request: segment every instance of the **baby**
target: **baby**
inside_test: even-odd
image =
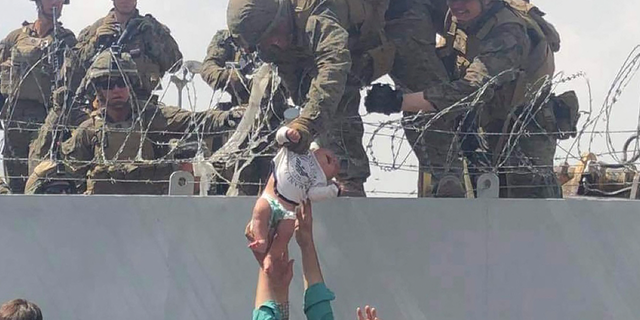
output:
[[[281,147],[272,163],[272,173],[261,196],[257,201],[253,210],[252,218],[247,227],[246,232],[247,238],[251,241],[249,247],[256,253],[263,254],[267,253],[263,263],[265,270],[269,273],[271,262],[271,257],[280,257],[287,249],[288,243],[294,232],[296,215],[295,211],[297,206],[307,200],[316,201],[337,197],[339,192],[338,186],[330,180],[338,174],[340,167],[336,157],[330,150],[322,148],[313,148],[304,154],[299,154],[289,150],[286,145],[290,143],[297,143],[301,137],[297,131],[286,127],[281,127],[276,134],[276,140]]]

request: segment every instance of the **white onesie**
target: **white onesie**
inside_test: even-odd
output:
[[[297,205],[308,199],[314,202],[339,196],[338,195],[339,189],[335,184],[326,182],[328,181],[318,161],[312,151],[308,151],[304,154],[299,154],[292,151],[282,146],[273,160],[273,173],[275,180],[275,191],[278,196],[291,203]],[[281,145],[289,142],[286,133],[289,128],[283,127],[278,130],[276,137],[276,141]]]

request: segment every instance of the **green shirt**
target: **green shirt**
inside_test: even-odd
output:
[[[307,289],[304,296],[304,311],[308,320],[333,320],[334,318],[330,302],[335,299],[335,294],[328,289],[324,283],[317,283]],[[258,308],[253,311],[253,320],[281,320],[281,314],[275,301],[267,301]]]

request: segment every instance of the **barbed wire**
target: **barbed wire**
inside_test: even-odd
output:
[[[547,131],[536,119],[541,107],[549,101],[551,93],[560,85],[579,80],[584,80],[588,94],[587,110],[580,110],[584,116],[581,127],[575,132],[576,138],[566,147],[559,142],[556,147],[566,155],[553,157],[555,161],[581,160],[584,153],[593,153],[596,157],[606,156],[634,171],[638,162],[635,155],[640,155],[640,139],[636,139],[631,150],[620,150],[615,147],[614,136],[640,135],[640,109],[636,129],[614,128],[611,119],[614,107],[640,68],[640,45],[631,52],[618,73],[601,108],[594,112],[590,81],[583,72],[566,76],[562,73],[541,79],[527,95],[527,99],[506,132],[483,132],[463,127],[464,119],[470,118],[474,122],[485,107],[486,97],[492,95],[495,87],[516,70],[506,70],[490,80],[468,96],[435,114],[406,115],[396,119],[378,122],[364,121],[357,115],[348,120],[363,124],[368,141],[365,146],[371,165],[385,171],[419,172],[422,166],[409,163],[416,145],[409,142],[403,130],[411,129],[420,132],[418,140],[431,133],[447,134],[452,136],[444,166],[430,165],[432,169],[463,170],[464,166],[452,164],[461,156],[458,149],[462,137],[474,138],[481,145],[486,145],[488,138],[497,137],[505,140],[504,145],[493,151],[484,153],[485,161],[472,167],[479,172],[467,172],[467,176],[474,177],[486,172],[505,173],[522,173],[556,169],[556,165],[535,165],[518,149],[519,141],[527,137],[568,134],[560,131]],[[156,106],[150,97],[145,101],[138,101],[133,85],[126,83],[132,98],[131,108],[134,115],[130,127],[108,127],[105,120],[99,130],[124,134],[124,138],[113,154],[107,154],[106,134],[101,135],[97,157],[88,161],[73,159],[75,165],[119,165],[123,164],[158,165],[191,163],[201,167],[197,170],[211,183],[225,183],[231,185],[259,185],[263,182],[239,181],[239,173],[245,170],[256,158],[272,158],[275,154],[275,145],[272,138],[278,127],[286,122],[279,109],[292,107],[288,105],[276,105],[274,101],[280,89],[277,69],[270,66],[261,79],[252,79],[251,86],[239,69],[231,68],[248,92],[258,91],[256,83],[263,81],[262,92],[252,101],[257,109],[247,121],[250,125],[212,132],[205,130],[205,119],[197,117],[198,94],[193,81],[187,84],[187,104],[184,109],[191,111],[189,123],[180,131],[157,129],[150,124],[159,116],[162,103]],[[166,149],[169,142],[153,140],[149,136],[172,136],[179,144],[192,140],[197,142],[198,148],[195,157],[188,159],[172,159],[170,153],[156,155],[151,159],[145,159],[143,149],[146,144]],[[13,130],[37,133],[46,122],[14,119],[18,101],[10,100],[8,115],[4,121],[5,134]],[[61,115],[50,129],[54,138],[63,130],[76,131],[79,126],[65,123],[66,116],[78,105],[66,105],[72,93],[66,92]],[[241,138],[232,148],[227,144],[213,151],[213,156],[206,157],[207,139],[227,137],[232,139],[234,135]],[[434,129],[434,122],[455,114],[462,119],[453,130]],[[69,159],[60,159],[54,150],[64,141],[50,139],[48,159],[57,164],[69,164]],[[212,95],[204,111],[219,110],[224,95]],[[603,135],[606,140],[606,151],[593,151],[594,139]],[[417,191],[403,192],[373,189],[368,192],[379,194],[415,195]],[[43,63],[44,57],[28,70],[16,87],[16,95],[29,74]],[[170,86],[160,89],[160,84],[155,88],[161,102],[166,98]],[[2,161],[29,162],[28,158],[6,156],[3,152]],[[124,154],[135,138],[138,147],[134,155]],[[165,183],[169,180],[151,177],[147,182]],[[382,139],[388,142],[390,153],[380,147]],[[231,90],[230,76],[221,91]],[[507,162],[515,156],[521,161],[516,165]],[[583,137],[589,137],[586,151],[582,146]],[[121,77],[128,79],[119,65]],[[86,182],[87,177],[72,179]],[[599,129],[599,123],[605,123],[605,129]],[[146,119],[140,115],[152,112]],[[44,100],[45,90],[39,85]],[[130,182],[116,179],[110,182]],[[178,68],[180,60],[171,69]],[[230,169],[234,174],[224,173]],[[4,138],[0,145],[7,144]],[[50,108],[45,101],[44,108]]]

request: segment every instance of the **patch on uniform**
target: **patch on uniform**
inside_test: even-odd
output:
[[[467,45],[468,37],[466,33],[459,29],[456,31],[456,35],[454,38],[453,44],[453,48],[463,54],[467,54]]]

